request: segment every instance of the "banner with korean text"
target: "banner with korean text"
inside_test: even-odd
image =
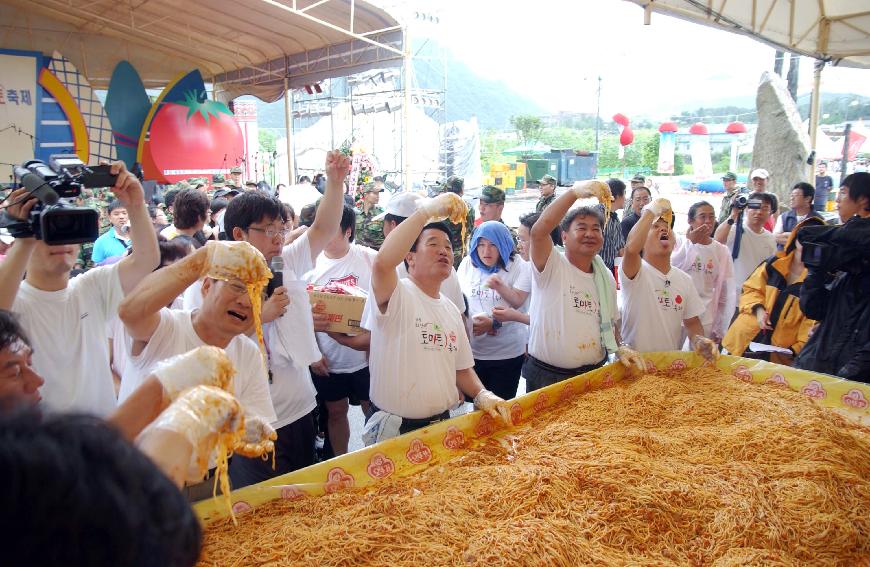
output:
[[[5,184],[11,181],[13,164],[17,165],[34,157],[34,145],[37,129],[38,97],[39,93],[37,83],[41,54],[34,52],[0,50],[0,183]]]

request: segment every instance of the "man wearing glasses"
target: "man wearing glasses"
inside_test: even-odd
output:
[[[627,240],[628,236],[635,224],[639,221],[643,207],[651,202],[651,194],[649,189],[642,185],[636,186],[638,177],[631,180],[632,190],[630,198],[630,209],[621,222],[621,227],[624,238]]]
[[[269,354],[270,389],[277,419],[271,423],[278,436],[276,443],[276,468],[272,470],[272,464],[261,460],[235,457],[230,467],[230,477],[235,489],[313,464],[315,459],[314,446],[316,432],[313,412],[316,406],[315,391],[309,367],[326,368],[326,362],[315,342],[310,312],[305,297],[304,321],[284,316],[290,303],[287,288],[282,285],[263,305],[264,335]],[[343,184],[349,170],[349,158],[333,150],[326,157],[326,189],[316,208],[314,219],[309,229],[290,244],[283,245],[288,231],[283,204],[276,198],[257,192],[244,193],[229,203],[224,216],[225,231],[229,240],[248,242],[261,252],[268,262],[279,256],[283,259],[283,283],[300,282],[305,274],[313,269],[317,258],[338,231],[344,205]]]
[[[549,175],[544,175],[539,181],[539,186],[541,195],[536,206],[535,212],[540,213],[556,199],[555,193],[557,182],[553,176]]]

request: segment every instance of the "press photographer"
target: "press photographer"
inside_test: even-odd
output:
[[[835,375],[852,380],[870,383],[870,173],[856,173],[846,177],[841,185],[837,200],[840,217],[844,224],[834,227],[810,227],[799,230],[798,241],[803,247],[803,260],[809,271],[801,292],[800,305],[806,316],[819,322],[819,326],[795,361],[795,367]]]
[[[7,209],[21,204],[32,196],[38,200],[30,209],[27,217],[15,218],[7,214],[0,215],[0,226],[6,228],[14,238],[27,238],[32,236],[51,245],[92,242],[98,238],[98,214],[92,208],[71,206],[70,201],[80,196],[82,188],[107,187],[114,185],[117,176],[111,173],[111,166],[107,165],[88,167],[76,155],[52,155],[49,164],[38,160],[30,160],[13,170],[23,188],[22,192],[11,194],[7,199]]]
[[[44,406],[51,411],[80,411],[105,416],[115,408],[115,393],[110,370],[106,324],[117,313],[119,303],[129,291],[159,264],[159,250],[139,180],[118,160],[105,171],[114,178],[113,192],[129,214],[133,252],[116,264],[91,270],[70,280],[70,271],[77,259],[85,230],[97,230],[96,219],[79,233],[68,229],[76,228],[65,220],[58,226],[53,220],[64,216],[48,215],[52,222],[44,223],[46,206],[51,198],[49,190],[59,196],[51,184],[50,171],[41,170],[39,175],[30,170],[21,178],[25,188],[17,189],[9,196],[4,214],[15,228],[16,242],[0,266],[0,308],[11,310],[17,314],[24,329],[34,342],[33,368],[47,380],[41,391]],[[40,194],[45,203],[39,203],[34,193]],[[33,214],[38,208],[42,210],[38,216]]]
[[[742,285],[761,263],[776,252],[776,242],[773,235],[764,228],[772,213],[776,211],[778,206],[777,198],[773,194],[756,192],[750,194],[738,193],[733,197],[731,211],[728,220],[720,224],[714,235],[715,240],[727,246],[734,260],[734,281],[736,289],[736,298],[739,302]]]

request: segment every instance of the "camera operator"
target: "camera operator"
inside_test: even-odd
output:
[[[799,232],[798,238],[804,246],[804,259],[809,271],[801,292],[800,305],[807,317],[819,321],[819,326],[795,361],[795,367],[835,375],[852,380],[870,383],[870,259],[867,252],[870,241],[870,174],[863,172],[849,175],[843,181],[837,199],[838,209],[843,225],[827,229],[828,233],[818,240],[827,239],[826,243],[814,245],[819,254],[811,255],[808,242],[810,235],[805,229]]]
[[[731,252],[734,263],[734,282],[736,289],[736,296],[738,300],[742,291],[742,285],[759,264],[776,252],[776,242],[773,234],[763,227],[778,206],[776,197],[772,194],[756,192],[749,195],[739,193],[734,196],[730,215],[727,221],[721,224],[717,229],[714,236],[715,240],[727,246]],[[736,230],[731,230],[736,224]]]
[[[41,391],[45,407],[52,411],[80,411],[105,416],[115,408],[116,402],[110,366],[106,325],[116,314],[122,298],[159,264],[159,252],[156,237],[150,221],[141,184],[120,160],[110,167],[111,174],[118,175],[112,190],[130,216],[133,252],[116,264],[94,269],[71,280],[70,271],[78,258],[79,244],[48,245],[32,236],[16,238],[16,243],[0,266],[0,308],[9,309],[19,315],[23,327],[33,341],[33,367],[47,380]],[[6,212],[10,218],[26,221],[37,202],[36,197],[27,198],[27,189],[18,189],[11,194]]]

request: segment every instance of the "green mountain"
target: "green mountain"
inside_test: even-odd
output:
[[[711,124],[731,122],[737,114],[741,121],[750,123],[757,122],[756,110],[754,106],[754,99],[750,97],[744,97],[739,100],[725,100],[715,101],[712,106],[706,106],[684,111],[675,119],[681,125],[689,125],[700,120]],[[822,115],[821,124],[837,124],[860,118],[870,118],[870,97],[849,93],[822,93],[820,114]],[[798,96],[798,109],[803,119],[808,119],[810,110],[811,95],[807,93]]]

